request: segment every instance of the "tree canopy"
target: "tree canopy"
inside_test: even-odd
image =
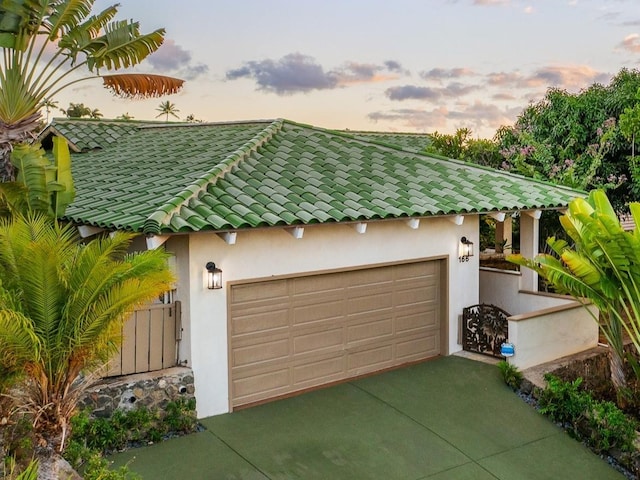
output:
[[[625,127],[624,115],[631,116],[640,101],[636,95],[640,86],[640,71],[622,69],[608,85],[594,84],[576,94],[558,89],[550,89],[542,100],[527,107],[519,116],[513,127],[502,127],[497,133],[495,139],[505,160],[504,167],[525,175],[588,190],[599,188],[606,190],[615,209],[619,211],[624,209],[626,204],[640,194],[640,175],[635,175],[629,160],[633,143],[629,137],[629,127]]]

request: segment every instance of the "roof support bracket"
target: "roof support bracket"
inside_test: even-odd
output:
[[[506,217],[506,213],[504,212],[490,212],[488,215],[495,220],[500,223],[503,223]]]
[[[168,240],[169,236],[167,235],[153,235],[146,237],[146,241],[147,249],[150,250],[154,250],[161,246]]]
[[[458,226],[460,226],[463,224],[464,220],[464,216],[462,215],[454,215],[456,216],[451,216],[447,218],[453,223]]]
[[[104,229],[100,227],[98,227],[87,225],[81,225],[77,227],[78,232],[81,237],[82,238],[86,238],[104,231]]]
[[[304,231],[304,227],[297,226],[295,227],[291,228],[287,228],[284,230],[296,239],[300,239],[303,238]]]
[[[237,232],[224,232],[222,233],[218,233],[217,235],[224,241],[229,245],[235,245],[236,243],[237,236]]]
[[[357,222],[359,223],[352,224],[352,226],[356,231],[356,232],[360,234],[364,234],[366,231],[367,227],[367,223],[363,222]]]
[[[405,223],[412,229],[418,229],[420,224],[420,219],[418,218],[411,218]]]
[[[538,220],[542,217],[541,216],[542,211],[538,209],[534,210],[524,210],[523,213],[537,220]]]

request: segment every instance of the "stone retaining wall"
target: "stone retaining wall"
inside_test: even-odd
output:
[[[131,410],[140,406],[144,406],[150,409],[162,409],[171,401],[181,399],[188,400],[193,398],[195,393],[193,372],[190,368],[182,367],[175,367],[159,371],[105,379],[88,390],[87,394],[79,404],[79,408],[89,408],[95,416],[109,417],[116,409]]]

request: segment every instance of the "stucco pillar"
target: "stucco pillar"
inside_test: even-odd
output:
[[[540,210],[530,210],[528,211],[522,211],[520,217],[520,253],[526,258],[534,258],[539,252],[539,226]],[[528,291],[538,291],[538,274],[534,271],[525,267],[521,267],[521,278],[520,289]]]
[[[512,254],[512,219],[510,215],[507,215],[503,222],[496,221],[495,240],[497,253]],[[502,243],[506,240],[504,249],[502,247]]]

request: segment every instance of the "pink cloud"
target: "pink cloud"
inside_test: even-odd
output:
[[[635,53],[640,53],[640,35],[636,33],[625,36],[623,40],[618,46],[623,49],[630,52]]]

